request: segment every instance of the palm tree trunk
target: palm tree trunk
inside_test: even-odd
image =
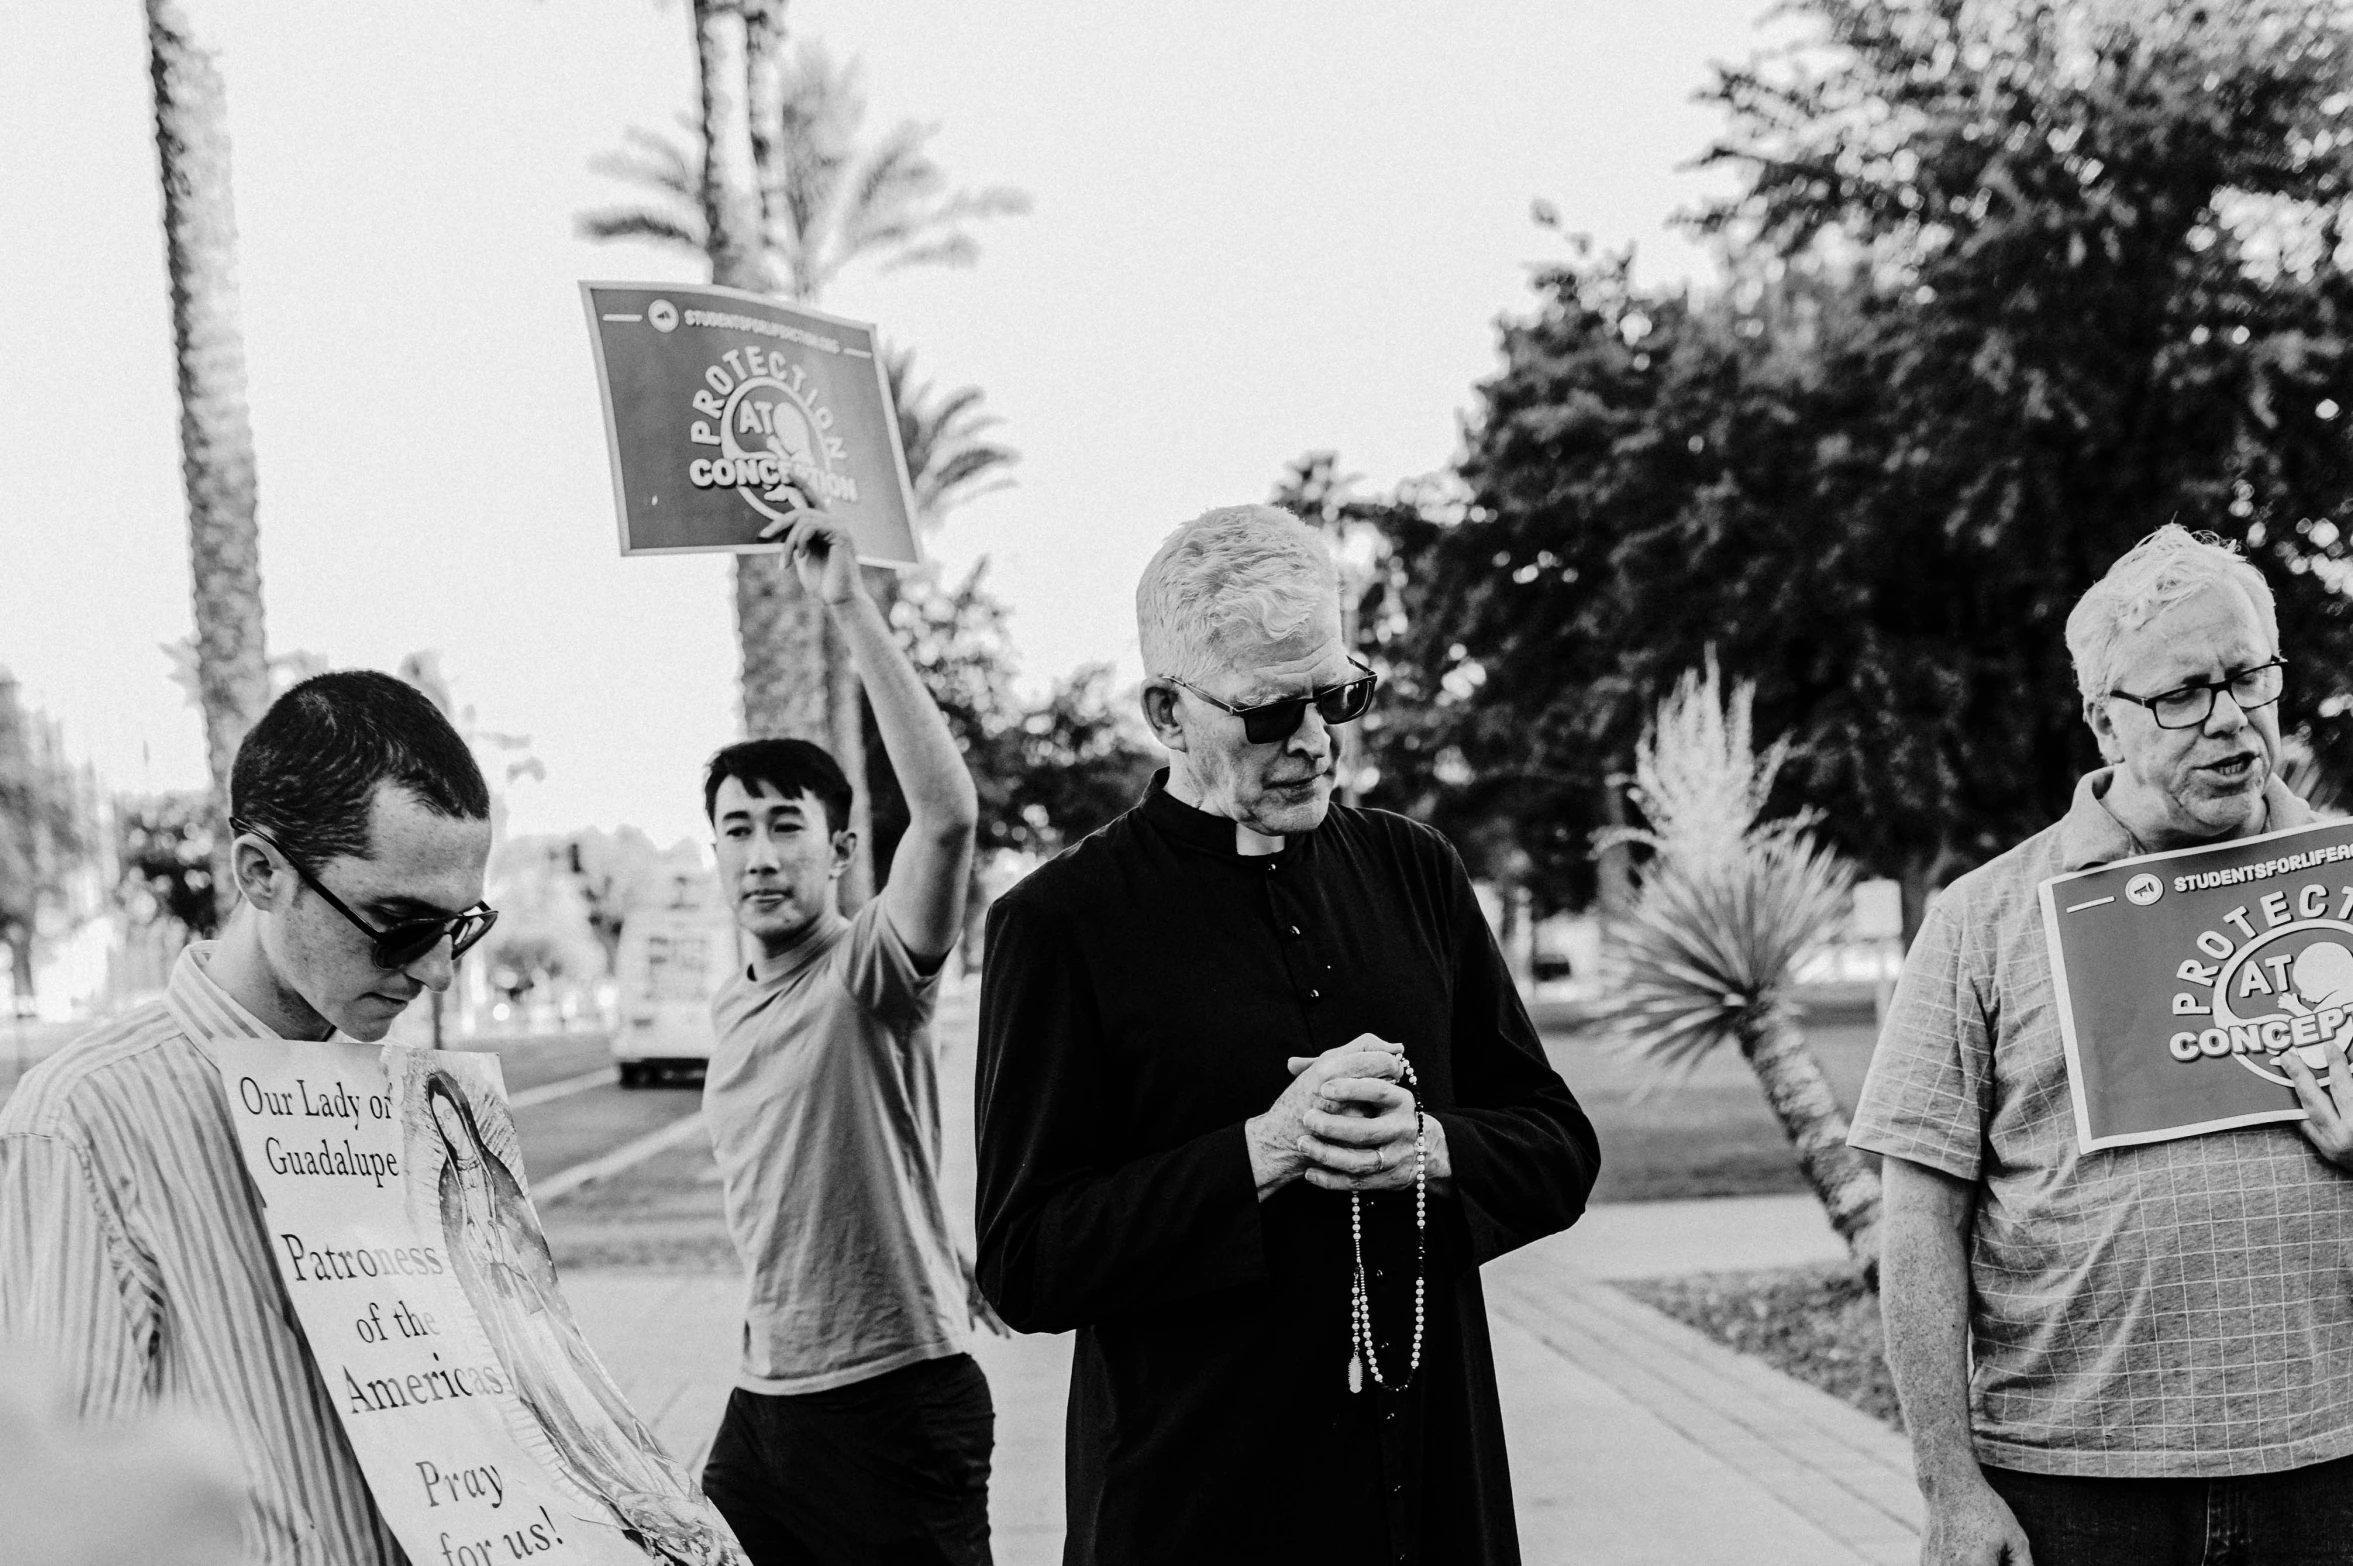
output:
[[[784,0],[695,0],[694,11],[704,155],[702,190],[708,253],[714,283],[763,291],[767,282],[765,227],[778,128]],[[831,693],[823,674],[825,626],[821,609],[801,589],[779,554],[744,554],[735,557],[734,582],[744,734],[748,737],[792,736],[827,742]]]
[[[736,556],[735,598],[741,659],[744,732],[747,737],[796,737],[831,744],[831,693],[822,675],[828,627],[817,604],[801,587],[781,554],[747,554]]]
[[[1804,1176],[1872,1289],[1877,1289],[1881,1192],[1879,1176],[1864,1155],[1845,1145],[1849,1124],[1820,1066],[1788,1013],[1777,1006],[1754,1012],[1737,1028],[1740,1046],[1764,1090],[1767,1101],[1794,1146]]]
[[[742,665],[744,724],[747,737],[796,737],[831,744],[830,691],[822,675],[827,628],[821,607],[804,591],[781,555],[739,555],[736,568],[736,602]],[[768,231],[783,218],[780,195],[783,52],[786,39],[784,0],[740,0],[743,35],[741,65],[744,167],[741,220],[748,225],[751,276],[735,286],[765,289],[770,281]],[[706,72],[728,66],[706,61]],[[718,131],[707,122],[706,137]],[[706,209],[712,201],[706,181]]]
[[[694,0],[693,11],[700,91],[699,106],[704,152],[701,193],[706,229],[706,249],[715,284],[758,290],[763,275],[759,193],[752,159],[747,54],[747,25],[742,0]]]
[[[744,649],[746,733],[795,735],[827,745],[853,787],[851,826],[857,844],[838,893],[843,912],[853,912],[873,895],[871,796],[867,785],[861,686],[843,643],[825,614],[779,557],[738,556],[737,608]],[[740,0],[744,14],[747,139],[761,227],[763,269],[769,263],[769,237],[789,235],[792,218],[783,200],[787,153],[782,136],[786,0]],[[798,272],[789,278],[787,291],[801,303],[814,303],[808,277]],[[751,626],[761,627],[764,638],[755,654]]]
[[[29,921],[24,923],[10,923],[0,935],[0,944],[5,946],[9,959],[14,1007],[18,1013],[28,1015],[32,1012],[36,996],[32,946],[33,932]]]
[[[246,399],[224,86],[211,56],[196,44],[178,0],[146,0],[181,420],[184,488],[187,496],[198,689],[204,718],[216,841],[214,884],[223,919],[236,904],[224,829],[230,773],[238,746],[269,700],[264,613],[258,559],[255,459]]]

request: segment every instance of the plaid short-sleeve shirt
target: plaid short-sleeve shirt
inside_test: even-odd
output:
[[[2062,1040],[2037,890],[2041,880],[2141,851],[2101,801],[2111,773],[2087,775],[2063,820],[1953,884],[1935,903],[1908,956],[1855,1116],[1851,1145],[1937,1169],[1979,1187],[1970,1246],[1973,1423],[1980,1457],[1992,1465],[2036,1473],[2120,1477],[2191,1477],[2276,1471],[2353,1454],[2353,1179],[2322,1160],[2294,1125],[2270,1125],[2084,1154],[2078,1151]],[[2312,812],[2274,780],[2268,798],[2271,830],[2311,823]]]

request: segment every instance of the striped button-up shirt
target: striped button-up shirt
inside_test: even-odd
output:
[[[206,1049],[210,1039],[275,1037],[206,975],[209,944],[182,953],[164,997],[83,1038],[28,1074],[0,1112],[0,1339],[27,1341],[52,1360],[85,1417],[106,1420],[166,1406],[206,1421],[242,1474],[248,1499],[244,1559],[273,1566],[394,1566],[407,1560],[376,1508],[272,1260],[262,1205],[242,1162],[225,1092]]]
[[[1855,1116],[1852,1145],[1936,1169],[1978,1188],[1969,1248],[1973,1425],[1980,1458],[2001,1468],[2051,1474],[2120,1477],[2194,1477],[2269,1472],[2353,1455],[2353,1178],[2323,1160],[2293,1125],[2272,1124],[2086,1153],[2078,1148],[2051,962],[2036,891],[2045,878],[2145,852],[2101,801],[2113,772],[2088,775],[2064,819],[1954,883],[1934,904],[1908,955]],[[2275,780],[2266,794],[2272,830],[2311,824],[2313,813]]]

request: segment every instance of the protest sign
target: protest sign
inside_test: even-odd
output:
[[[381,1513],[418,1566],[644,1566],[743,1566],[732,1532],[624,1400],[574,1324],[531,1204],[496,1058],[393,1046],[217,1040],[212,1043],[247,1169],[262,1197],[272,1253],[322,1378]]]
[[[921,561],[913,530],[914,506],[894,411],[872,327],[739,290],[710,286],[583,283],[612,466],[623,554],[771,551],[791,514],[816,504],[843,520],[868,564],[906,567]]]
[[[2292,1048],[2317,1070],[2325,1069],[2325,1044],[2353,1041],[2353,823],[2339,822],[2133,859],[2044,881],[2040,889],[2080,1147],[2085,1150],[2158,1141],[2304,1117],[2281,1057]]]

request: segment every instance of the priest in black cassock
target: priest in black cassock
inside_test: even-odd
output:
[[[1149,564],[1138,591],[1146,716],[1172,758],[1138,806],[1016,885],[989,915],[979,1058],[979,1281],[1014,1328],[1078,1332],[1067,1424],[1067,1566],[1267,1562],[1404,1562],[1464,1566],[1520,1560],[1479,1264],[1574,1222],[1599,1166],[1591,1124],[1546,1058],[1452,846],[1406,817],[1331,804],[1336,726],[1363,714],[1374,680],[1343,642],[1334,565],[1316,534],[1284,511],[1236,506],[1180,527]]]

